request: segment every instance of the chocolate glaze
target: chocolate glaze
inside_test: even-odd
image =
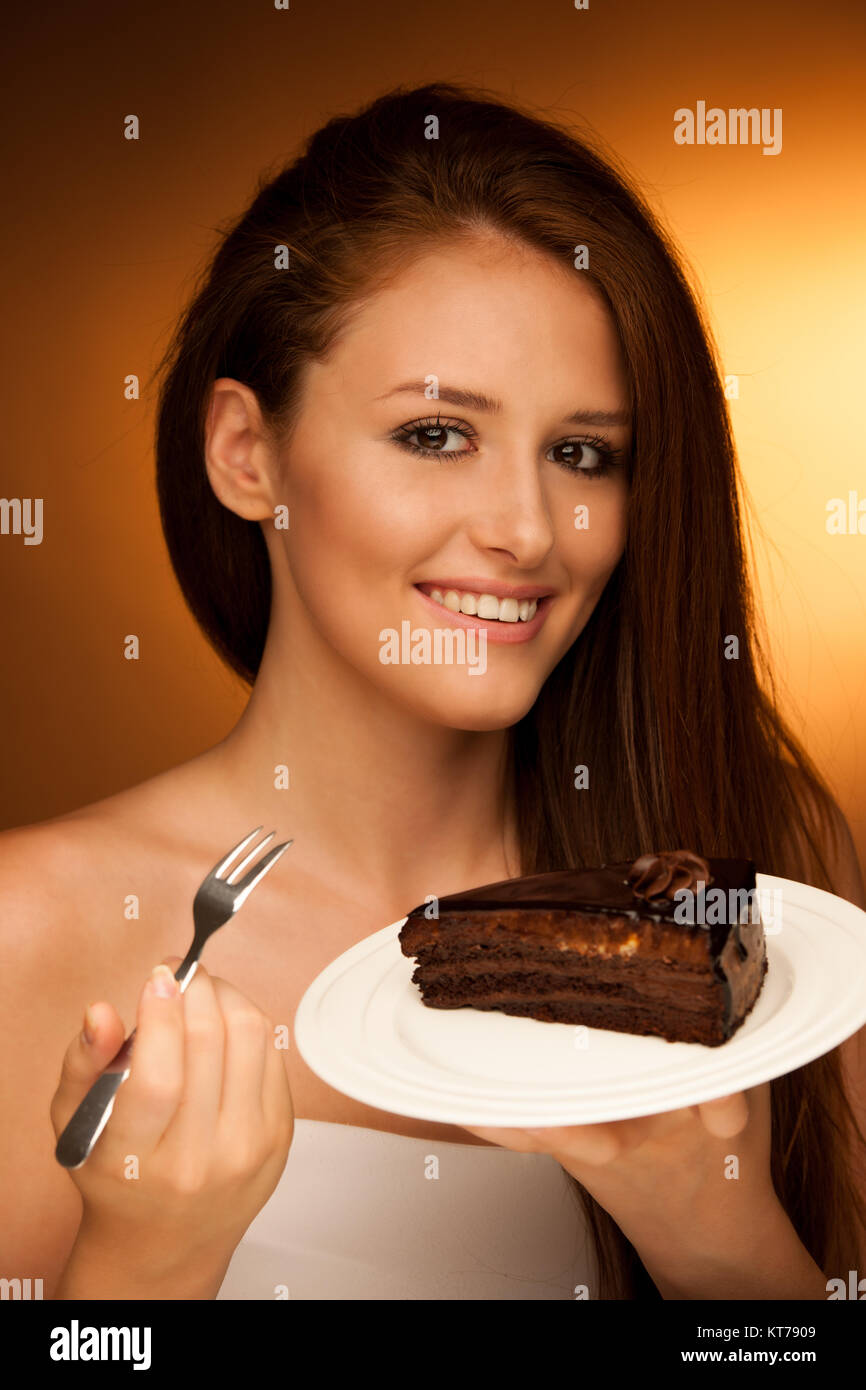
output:
[[[501,881],[438,898],[439,915],[494,910],[507,907],[574,910],[623,916],[633,921],[644,920],[671,922],[685,930],[696,928],[710,933],[713,955],[719,955],[730,934],[731,925],[738,926],[735,915],[731,924],[727,921],[730,890],[752,891],[755,887],[755,864],[745,859],[713,859],[702,861],[708,864],[714,890],[721,889],[726,896],[719,923],[678,923],[675,914],[679,904],[672,898],[660,896],[647,900],[634,891],[628,877],[635,864],[627,862],[580,870],[563,870]],[[428,903],[413,908],[407,915],[411,919],[424,918]],[[695,895],[694,916],[704,915],[713,902],[713,897],[701,915],[701,892]]]

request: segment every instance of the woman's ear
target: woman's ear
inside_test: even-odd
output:
[[[205,464],[211,486],[219,501],[228,509],[247,520],[269,519],[273,515],[276,462],[255,394],[244,384],[229,378],[220,378],[214,384],[208,415],[205,436]]]

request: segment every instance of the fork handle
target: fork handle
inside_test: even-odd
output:
[[[61,1135],[56,1146],[55,1156],[60,1164],[67,1169],[76,1169],[83,1164],[104,1127],[112,1111],[116,1093],[128,1073],[123,1071],[104,1072],[90,1088]]]
[[[103,1130],[111,1114],[118,1089],[130,1074],[130,1059],[137,1028],[133,1030],[117,1053],[85,1095],[59,1137],[55,1151],[56,1160],[66,1169],[75,1169],[83,1165]],[[203,944],[194,943],[174,975],[183,993],[194,976]]]

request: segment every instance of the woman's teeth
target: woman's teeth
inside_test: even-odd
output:
[[[433,588],[428,596],[453,612],[458,612],[488,620],[497,620],[506,622],[529,621],[534,617],[537,609],[537,600],[509,598],[499,599],[492,595],[451,590],[443,591]]]

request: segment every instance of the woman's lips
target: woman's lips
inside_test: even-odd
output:
[[[493,619],[483,619],[460,612],[454,612],[427,595],[415,584],[415,589],[423,603],[443,621],[455,626],[483,630],[487,635],[487,641],[499,643],[518,643],[531,640],[537,633],[545,621],[553,600],[553,594],[537,599],[537,610],[533,618],[526,622],[509,622]]]

